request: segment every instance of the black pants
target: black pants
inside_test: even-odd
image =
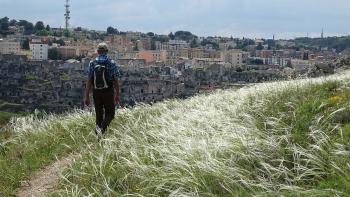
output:
[[[100,90],[93,90],[93,96],[95,109],[96,115],[96,124],[102,131],[102,133],[105,133],[109,125],[114,118],[115,114],[114,93],[113,88],[108,88],[110,89]]]

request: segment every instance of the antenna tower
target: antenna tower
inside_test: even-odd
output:
[[[65,17],[65,28],[68,29],[69,27],[69,19],[71,18],[70,15],[70,7],[69,0],[66,0],[66,4],[64,6],[66,9],[66,11],[64,15]]]

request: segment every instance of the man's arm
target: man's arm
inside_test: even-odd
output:
[[[90,93],[92,86],[92,79],[88,79],[86,83],[85,93],[84,98],[84,102],[85,106],[89,106],[90,104]]]
[[[112,68],[111,66],[112,72],[112,77],[114,80],[114,101],[115,105],[120,102],[120,85],[119,80],[121,76],[119,69],[116,62],[113,59],[111,62],[112,64]]]
[[[120,87],[119,80],[115,80],[114,83],[114,98],[115,104],[119,103],[120,101]]]

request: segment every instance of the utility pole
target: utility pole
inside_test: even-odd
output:
[[[66,4],[64,6],[66,9],[66,11],[64,15],[65,17],[65,29],[67,30],[69,27],[69,19],[71,18],[70,15],[70,9],[69,9],[70,7],[69,0],[66,0]]]

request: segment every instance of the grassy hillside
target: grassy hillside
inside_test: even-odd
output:
[[[82,159],[66,169],[60,185],[61,189],[53,194],[64,196],[118,196],[122,195],[147,196],[233,196],[238,195],[299,196],[344,196],[350,192],[350,88],[349,83],[350,73],[326,78],[262,84],[236,91],[231,90],[219,91],[213,94],[198,96],[184,101],[174,100],[156,104],[152,106],[142,105],[132,109],[119,110],[106,138],[98,143],[92,132],[94,125],[92,113],[79,111],[65,116],[51,116],[44,120],[38,120],[32,117],[18,119],[8,132],[10,136],[2,139],[0,159],[0,193],[6,195],[19,186],[20,181],[30,176],[33,171],[53,161],[56,156],[63,156],[73,151],[81,151]]]

